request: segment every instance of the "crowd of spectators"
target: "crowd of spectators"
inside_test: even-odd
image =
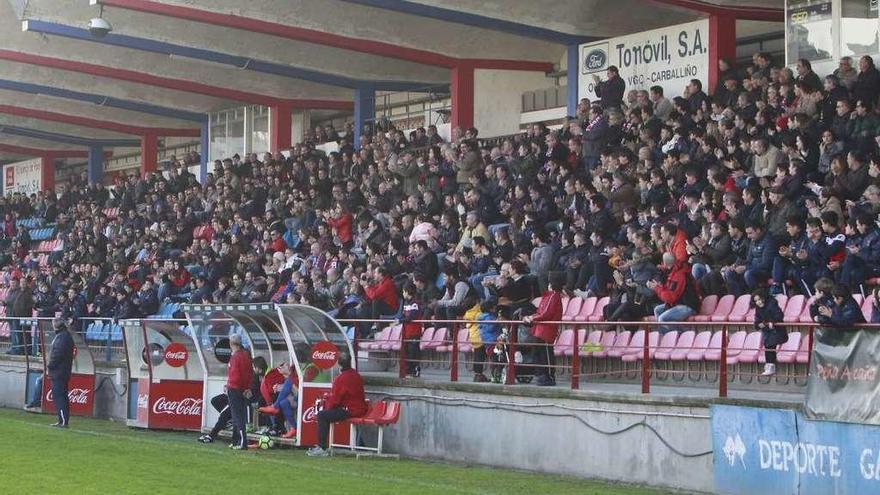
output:
[[[407,136],[392,127],[369,129],[353,144],[350,125],[340,133],[327,126],[285,154],[254,154],[215,161],[204,185],[177,160],[163,173],[123,177],[111,188],[74,179],[62,194],[15,195],[0,200],[5,219],[3,263],[13,279],[26,277],[33,290],[33,305],[40,314],[126,318],[153,314],[164,300],[198,303],[272,302],[309,304],[345,317],[402,318],[402,287],[426,318],[451,319],[489,299],[509,318],[534,311],[528,303],[545,288],[554,272],[564,273],[564,290],[577,295],[613,296],[605,317],[622,320],[654,314],[671,322],[697,311],[701,295],[750,292],[763,287],[773,293],[812,293],[816,281],[829,278],[851,292],[880,272],[880,159],[878,153],[880,76],[871,58],[843,59],[835,72],[821,79],[804,59],[793,70],[775,65],[768,54],[758,53],[750,66],[738,68],[722,61],[720,84],[711,96],[700,80],[693,80],[683,95],[665,95],[661,87],[629,91],[613,67],[598,88],[595,101],[581,99],[576,115],[555,131],[540,124],[491,146],[482,145],[476,129],[454,128],[448,142],[432,126]],[[15,229],[15,219],[37,216],[55,225],[64,250],[52,253],[48,271],[39,268],[25,228]],[[338,139],[340,152],[317,152],[314,142]]]

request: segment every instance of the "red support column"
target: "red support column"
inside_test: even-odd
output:
[[[41,190],[43,191],[54,190],[55,184],[55,155],[48,153],[41,156]]]
[[[735,61],[736,57],[736,18],[731,15],[712,14],[709,18],[709,74],[708,87],[704,88],[709,94],[713,94],[717,85],[724,82],[718,80],[720,75],[718,65],[719,59],[725,59],[731,62]]]
[[[158,136],[154,134],[145,134],[141,136],[141,164],[140,173],[142,177],[145,177],[158,169]]]
[[[270,148],[272,153],[277,153],[278,151],[290,148],[291,144],[292,124],[292,107],[288,104],[279,104],[270,108]]]
[[[473,127],[474,119],[474,66],[466,63],[460,63],[451,70],[451,98],[452,102],[451,121],[452,128],[459,127],[463,130]]]

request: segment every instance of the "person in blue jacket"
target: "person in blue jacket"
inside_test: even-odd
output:
[[[67,428],[69,423],[68,383],[71,377],[74,354],[74,343],[65,323],[60,319],[53,319],[53,327],[55,334],[51,346],[51,352],[47,366],[47,370],[51,383],[53,400],[57,409],[58,421],[51,426]]]
[[[774,261],[778,254],[776,244],[772,236],[767,234],[761,222],[751,220],[746,223],[745,231],[750,241],[746,259],[744,264],[735,266],[723,273],[724,278],[730,293],[738,297],[746,292],[746,286],[749,290],[753,290],[770,278]]]
[[[880,274],[880,229],[876,226],[873,215],[865,213],[856,217],[856,226],[859,236],[858,242],[847,247],[847,251],[840,274],[840,282],[852,288],[858,288],[866,279],[874,277]]]
[[[771,376],[775,374],[777,358],[776,347],[788,341],[788,335],[785,328],[781,324],[784,318],[784,314],[775,297],[769,297],[762,289],[752,293],[752,304],[755,309],[754,327],[762,333],[762,346],[765,352],[765,366],[762,376]]]
[[[864,316],[859,305],[852,296],[850,288],[842,284],[838,284],[832,291],[833,305],[827,305],[819,306],[816,321],[824,326],[846,329],[865,322]]]

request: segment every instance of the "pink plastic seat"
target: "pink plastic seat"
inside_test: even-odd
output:
[[[590,297],[583,300],[580,308],[577,314],[569,320],[563,315],[563,321],[567,321],[586,322],[590,316],[594,313],[598,299],[594,297]]]
[[[777,294],[775,296],[778,306],[784,311],[786,309],[789,298],[787,295],[783,294]]]
[[[458,329],[457,337],[459,352],[463,352],[467,353],[472,351],[472,345],[469,340],[469,333],[467,327]],[[439,352],[444,353],[452,352],[453,346],[450,342],[449,344],[440,345],[435,349]]]
[[[656,347],[652,346],[650,350],[650,354],[653,359],[662,360],[669,360],[672,354],[675,350],[679,339],[679,332],[675,331],[670,331],[663,335]],[[693,335],[693,331],[689,332]]]
[[[429,327],[424,329],[420,339],[420,350],[426,350],[428,345],[430,344],[433,338],[435,331],[436,331],[434,327]]]
[[[717,295],[709,295],[702,298],[701,305],[699,312],[695,315],[691,316],[688,320],[698,322],[706,322],[710,321],[711,317],[717,306],[719,299]]]
[[[613,344],[609,350],[608,349],[607,357],[620,358],[624,353],[630,342],[632,334],[630,331],[621,331],[616,336]]]
[[[588,344],[593,347],[597,346],[601,346],[603,334],[602,330],[594,330],[589,332],[582,344],[582,346],[586,346]],[[596,355],[600,351],[585,351],[582,349],[579,350],[580,356],[584,357]]]
[[[867,322],[871,322],[873,314],[874,308],[873,302],[871,297],[867,298],[864,299],[866,300],[862,303],[861,307],[864,317]]]
[[[579,329],[576,331],[577,345],[579,348],[583,345],[586,337],[586,333],[587,333],[585,329]],[[563,349],[563,356],[574,356],[572,345]],[[598,332],[601,336],[601,331],[597,331]],[[583,351],[579,351],[580,354]]]
[[[738,331],[729,335],[727,349],[727,363],[730,364],[736,363],[737,356],[742,352],[747,335],[747,331]],[[718,342],[718,347],[710,346],[710,349],[706,353],[704,359],[708,361],[719,361],[721,356],[721,341],[720,334],[723,332],[717,332],[713,337],[712,343],[715,344],[715,335],[719,335]]]
[[[717,304],[711,316],[709,321],[716,322],[725,322],[733,307],[736,299],[734,295],[725,295],[719,299]]]
[[[746,318],[750,310],[750,302],[751,296],[748,294],[744,294],[737,298],[732,309],[725,320],[715,320],[713,316],[713,321],[719,321],[742,322],[747,321]]]
[[[583,299],[577,297],[569,299],[565,307],[562,317],[562,321],[573,321],[580,311],[581,308],[584,301]]]
[[[702,361],[710,348],[716,348],[720,349],[721,334],[718,331],[715,335],[710,331],[703,331],[696,335],[694,339],[691,347],[685,355],[685,359],[689,361]],[[683,339],[679,338],[679,346],[684,350],[682,343]],[[672,357],[678,357],[679,353],[674,353]]]
[[[860,293],[856,293],[852,295],[853,298],[856,302],[858,304],[861,306],[864,301],[864,297]]]
[[[388,338],[390,331],[390,327],[385,327],[375,334],[373,341],[363,341],[359,344],[361,349],[370,350],[378,350],[380,345],[386,342]]]
[[[612,331],[607,331],[602,334],[600,343],[601,347],[601,350],[591,353],[592,356],[599,358],[603,358],[608,357],[608,353],[612,348],[617,338],[616,332]]]
[[[644,331],[639,330],[636,333],[642,332],[640,341],[636,341],[635,338],[631,341],[628,352],[621,357],[622,361],[627,362],[633,362],[641,360],[644,356]],[[649,359],[652,359],[658,346],[660,339],[660,331],[650,331],[648,335]],[[674,332],[669,332],[669,334],[676,333]]]
[[[801,344],[801,340],[806,340],[800,332],[791,332],[788,336],[788,341],[779,346],[777,353],[777,362],[785,364],[794,363],[796,362],[796,356]],[[759,362],[766,362],[763,355],[759,357]]]
[[[795,363],[805,364],[809,362],[809,358],[811,350],[810,347],[810,340],[808,334],[804,334],[801,338],[800,345],[796,353],[795,358]]]
[[[560,356],[564,355],[564,350],[569,349],[573,346],[575,335],[574,329],[565,329],[561,331],[554,344],[554,356]]]
[[[430,341],[425,344],[425,350],[435,350],[439,346],[444,344],[448,337],[448,328],[436,328],[432,337]]]
[[[531,302],[533,306],[537,308],[538,307],[540,306],[541,298],[542,297],[535,297]]]
[[[749,364],[758,363],[759,357],[764,355],[762,343],[762,336],[761,332],[756,331],[748,334],[743,344],[741,352],[736,356],[732,358],[736,363]],[[727,362],[731,362],[730,357]]]
[[[794,295],[789,298],[784,310],[784,322],[797,322],[802,314],[806,298],[802,295]]]
[[[402,327],[403,326],[399,324],[392,326],[389,334],[387,340],[379,344],[379,350],[400,350],[400,342]]]
[[[590,317],[589,315],[588,321],[593,322],[604,321],[604,308],[608,305],[610,301],[610,297],[605,296],[607,297],[603,297],[597,301],[595,308]]]
[[[668,351],[669,355],[668,360],[673,361],[683,361],[687,359],[688,353],[692,352],[696,336],[696,331],[688,330],[679,335],[674,348]],[[705,345],[706,347],[711,336],[710,332],[706,331]],[[664,359],[660,357],[661,350],[656,354],[657,359]],[[662,352],[666,352],[664,349]]]
[[[9,323],[4,321],[5,322],[0,322],[0,338],[9,338],[10,336],[10,328]]]
[[[802,312],[798,321],[802,323],[812,323],[813,321],[810,315],[810,307],[816,299],[815,295],[806,301]]]

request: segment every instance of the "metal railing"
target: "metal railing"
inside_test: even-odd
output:
[[[411,323],[421,325],[419,344],[422,348],[426,329],[448,329],[441,343],[425,349],[434,359],[411,360],[406,354],[407,341],[402,330],[389,341],[389,334],[381,336],[381,340],[354,338],[353,347],[366,355],[359,358],[396,365],[398,378],[407,377],[407,363],[448,367],[448,381],[457,383],[462,366],[477,364],[503,366],[503,383],[509,385],[517,383],[519,375],[518,368],[542,369],[547,367],[550,374],[570,374],[570,389],[579,389],[583,380],[625,376],[638,377],[642,393],[649,394],[653,383],[675,377],[680,384],[687,376],[702,383],[717,381],[718,397],[727,397],[729,385],[738,376],[741,381],[749,383],[762,376],[759,369],[747,372],[742,365],[756,366],[763,362],[760,354],[768,350],[760,343],[747,346],[744,338],[735,349],[729,348],[731,332],[755,331],[752,322],[738,321],[714,322],[677,322],[631,321],[605,322],[547,321],[540,324],[559,325],[560,332],[571,332],[571,342],[561,349],[559,339],[553,343],[520,342],[517,330],[526,323],[516,320],[479,321],[475,320],[418,320]],[[781,344],[770,351],[789,354],[789,371],[774,374],[776,382],[804,384],[807,374],[813,346],[813,333],[817,323],[787,322],[781,324],[789,333],[801,333],[796,350]],[[473,350],[468,342],[463,350],[459,331],[473,324],[495,324],[505,329],[500,346],[504,353],[502,361],[465,359]],[[698,357],[675,360],[656,358],[657,351],[684,351],[675,345],[663,345],[659,328],[670,328],[680,334],[694,329],[695,334],[710,331],[713,339],[688,350]],[[611,345],[605,337],[599,350],[583,350],[591,330],[601,330],[603,337],[609,332],[616,336],[628,332],[631,337],[643,332],[639,338],[621,343],[615,338]],[[550,364],[517,363],[517,352],[542,351],[548,353]],[[393,326],[395,322],[387,320],[346,319],[338,321],[345,326]],[[661,368],[659,363],[683,363],[683,369]],[[740,363],[737,359],[743,354],[755,354],[754,358]],[[880,328],[880,325],[865,324],[856,328]],[[380,343],[381,348],[369,348],[370,344]],[[637,368],[627,367],[628,362],[636,362]],[[717,363],[717,370],[710,370],[711,363]],[[636,332],[620,329],[637,328]],[[443,347],[443,352],[436,352],[437,347]],[[437,358],[448,353],[448,358]]]

